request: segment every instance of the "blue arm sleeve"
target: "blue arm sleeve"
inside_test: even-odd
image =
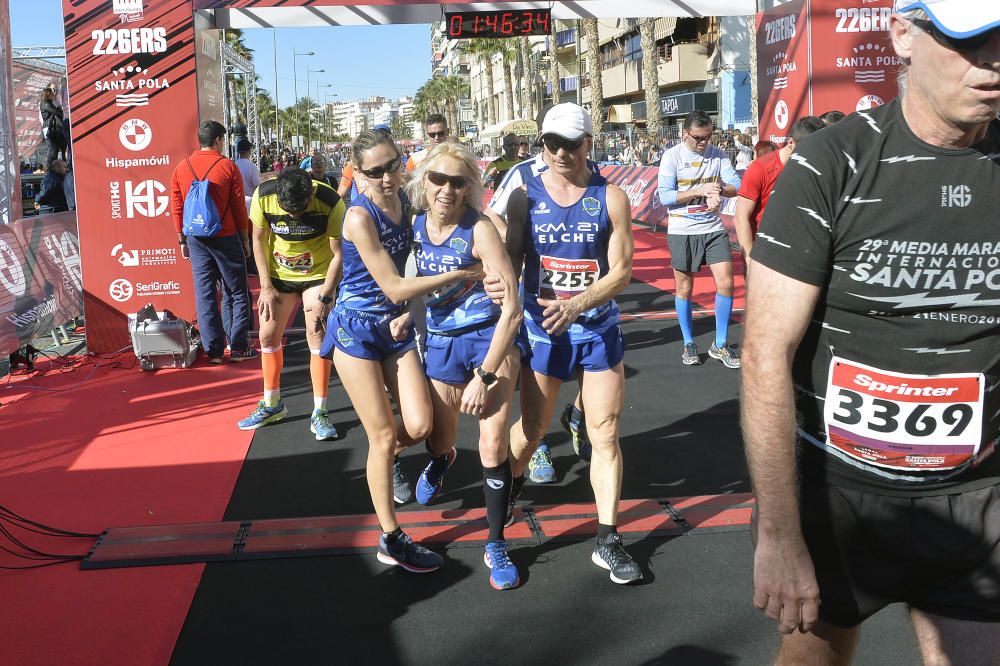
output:
[[[677,182],[676,171],[666,152],[661,159],[658,175],[658,184],[657,191],[658,197],[662,205],[667,206],[675,205],[677,200]]]
[[[727,158],[722,160],[721,169],[721,178],[726,185],[733,186],[738,190],[741,184],[741,179],[733,166],[731,161]]]

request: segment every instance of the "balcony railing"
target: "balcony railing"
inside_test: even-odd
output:
[[[574,44],[577,38],[577,32],[575,28],[571,29],[563,30],[556,32],[556,44],[559,48]]]

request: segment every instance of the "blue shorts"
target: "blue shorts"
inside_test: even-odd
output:
[[[328,316],[325,337],[320,351],[321,357],[330,358],[335,348],[352,357],[380,361],[395,355],[399,355],[416,347],[414,327],[410,326],[406,339],[402,341],[395,340],[390,333],[388,317],[382,318],[355,317],[341,312],[333,311]]]
[[[611,327],[599,338],[579,343],[563,344],[550,344],[524,336],[529,346],[527,361],[533,371],[565,381],[572,379],[576,374],[577,369],[581,368],[586,372],[600,372],[616,367],[623,359],[625,349],[620,327],[616,325]]]
[[[458,336],[446,336],[428,332],[426,344],[425,363],[425,372],[429,378],[448,384],[463,385],[471,380],[475,368],[481,365],[486,356],[493,337],[496,326],[493,324],[481,329],[464,333]]]

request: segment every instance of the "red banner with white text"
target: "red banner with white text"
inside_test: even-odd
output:
[[[830,110],[838,110],[848,114],[881,105],[897,96],[897,74],[903,62],[894,52],[889,30],[893,0],[811,0],[810,13],[810,28],[812,63],[812,107],[816,116]]]
[[[195,52],[192,0],[64,0],[67,58],[70,82],[77,200],[87,320],[88,348],[93,352],[115,351],[128,344],[126,316],[152,301],[158,310],[169,309],[188,320],[194,318],[190,265],[180,257],[169,208],[170,183],[173,167],[197,147]]]
[[[770,140],[780,146],[785,143],[789,131],[795,119],[809,114],[809,79],[807,9],[805,0],[794,1],[757,15],[757,79],[759,95],[759,136],[761,140]]]

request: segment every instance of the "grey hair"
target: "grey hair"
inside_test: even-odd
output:
[[[897,84],[898,92],[900,97],[904,96],[907,87],[909,64],[904,61],[897,75]],[[928,15],[921,7],[907,12],[896,12],[900,17],[907,21],[918,20],[931,20]],[[921,31],[920,27],[911,23],[911,30]]]
[[[450,157],[463,163],[464,174],[469,180],[469,185],[465,188],[464,203],[471,208],[477,211],[482,211],[484,188],[476,156],[466,147],[458,143],[445,142],[436,146],[414,171],[405,187],[406,192],[412,204],[416,209],[425,210],[429,207],[424,180],[424,176],[442,157]]]

